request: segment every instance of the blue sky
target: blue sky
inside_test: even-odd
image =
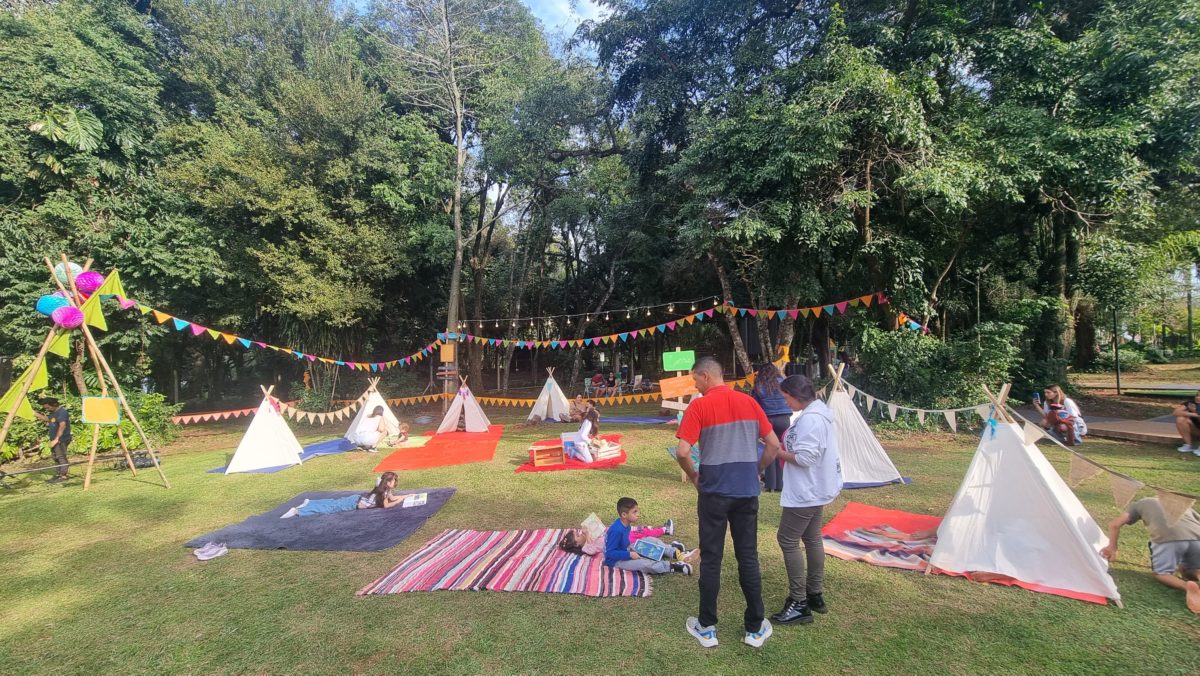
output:
[[[534,16],[541,20],[547,32],[571,34],[581,21],[597,18],[600,14],[600,8],[594,3],[589,0],[522,0],[530,9]]]

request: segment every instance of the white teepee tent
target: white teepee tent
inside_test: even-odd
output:
[[[826,402],[833,413],[834,427],[837,438],[845,488],[868,488],[903,482],[901,475],[875,436],[845,388],[841,375],[843,367],[839,367],[837,371],[832,373],[834,379]],[[798,416],[798,412],[793,415],[793,420]]]
[[[491,423],[470,390],[467,386],[465,378],[460,378],[461,383],[457,393],[439,427],[437,433],[457,432],[459,419],[465,419],[465,427],[467,432],[487,432]]]
[[[359,426],[363,419],[371,415],[375,408],[379,406],[383,407],[383,414],[386,430],[385,436],[390,437],[398,436],[400,432],[400,422],[385,400],[377,390],[379,379],[370,379],[367,392],[361,407],[350,424],[344,438],[357,445],[369,443],[373,439],[363,439],[358,430]]]
[[[225,474],[252,471],[301,463],[302,447],[278,410],[271,396],[271,390],[263,389],[264,397],[239,445],[225,470]]]
[[[1025,442],[1021,429],[1002,412],[995,413],[1000,419],[988,425],[959,489],[938,530],[938,539],[929,563],[936,568],[953,573],[984,572],[1005,575],[1025,583],[1120,601],[1120,595],[1099,552],[1109,540],[1043,454],[1034,446]]]
[[[570,403],[553,376],[553,367],[547,367],[548,377],[528,417],[529,421],[565,421],[569,420]]]

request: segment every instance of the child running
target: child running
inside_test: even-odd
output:
[[[633,547],[630,538],[632,529],[640,518],[638,503],[631,497],[621,497],[616,504],[619,519],[608,527],[605,537],[605,565],[623,569],[655,574],[661,574],[672,572],[692,575],[692,564],[680,561],[673,561],[664,556],[661,560],[654,560],[642,557]],[[651,536],[637,538],[661,546],[665,552],[670,552],[672,547]]]
[[[340,498],[308,500],[282,514],[280,519],[300,516],[309,516],[323,514],[329,514],[360,509],[391,508],[402,503],[409,495],[397,495],[393,493],[397,479],[396,473],[388,471],[382,474],[374,489],[366,493],[347,496]]]

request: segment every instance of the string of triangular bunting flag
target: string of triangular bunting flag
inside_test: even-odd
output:
[[[1107,473],[1114,502],[1118,509],[1124,509],[1130,504],[1137,492],[1145,488],[1155,491],[1171,524],[1177,522],[1181,516],[1189,510],[1200,496],[1190,494],[1146,483],[1120,472],[1113,470],[1066,445],[1048,433],[1039,425],[1026,418],[1012,408],[1008,407],[1010,414],[1024,422],[1023,429],[1024,437],[1027,443],[1035,443],[1042,438],[1047,439],[1063,450],[1070,454],[1070,465],[1067,483],[1073,488],[1102,473]]]
[[[886,410],[889,420],[894,421],[900,412],[911,412],[915,414],[921,424],[925,422],[927,416],[940,414],[952,432],[957,432],[957,415],[961,413],[970,412],[976,413],[980,419],[985,421],[990,417],[991,404],[987,403],[955,408],[934,409],[906,406],[887,401],[871,395],[849,383],[843,380],[843,384],[852,401],[856,401],[860,394],[863,398],[866,412],[870,413],[876,405]]]

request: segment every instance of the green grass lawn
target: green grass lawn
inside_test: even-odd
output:
[[[697,613],[696,577],[657,577],[652,598],[598,599],[564,595],[444,592],[356,598],[354,593],[445,528],[499,529],[572,526],[593,510],[609,521],[618,496],[635,496],[648,523],[675,517],[680,540],[696,544],[695,496],[663,449],[673,440],[670,427],[604,426],[624,434],[630,462],[617,470],[513,474],[534,439],[554,436],[561,427],[519,428],[522,411],[489,411],[495,422],[510,424],[492,462],[403,473],[400,487],[455,486],[459,490],[444,509],[401,545],[379,553],[304,552],[233,550],[225,557],[201,564],[182,542],[267,509],[304,490],[370,488],[379,456],[357,453],[321,458],[277,474],[222,476],[204,472],[225,462],[246,422],[188,429],[165,460],[173,489],[157,486],[155,473],[102,472],[86,494],[78,478],[56,487],[34,478],[0,494],[4,519],[0,539],[6,570],[0,593],[0,673],[90,672],[419,673],[506,672],[847,673],[1200,673],[1200,619],[1185,610],[1182,595],[1158,586],[1149,576],[1145,529],[1127,527],[1114,574],[1126,608],[1106,607],[1019,590],[828,559],[826,597],[832,612],[808,627],[780,627],[760,652],[739,643],[742,606],[731,549],[727,549],[721,602],[720,647],[702,650],[684,630],[685,617]],[[887,436],[893,459],[914,485],[844,493],[826,514],[829,518],[850,499],[887,507],[939,515],[951,500],[977,442],[973,435]],[[1200,460],[1150,446],[1090,440],[1084,450],[1109,466],[1150,482],[1200,493]],[[786,575],[773,532],[780,516],[777,496],[762,499],[759,543],[768,612],[777,611],[786,593]],[[1096,519],[1104,523],[1116,515],[1105,479],[1095,478],[1077,491]],[[1047,447],[1048,458],[1065,473],[1064,456]],[[647,414],[648,406],[619,412]]]

